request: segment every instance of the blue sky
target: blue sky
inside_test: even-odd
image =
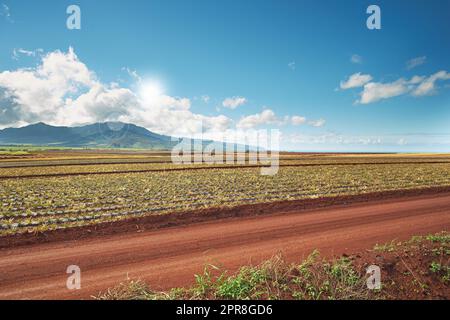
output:
[[[276,128],[282,130],[282,149],[313,151],[450,151],[450,1],[437,0],[429,1],[305,1],[301,0],[263,1],[175,0],[153,1],[132,0],[128,1],[52,1],[0,0],[0,90],[4,97],[0,100],[1,126],[16,126],[40,120],[51,123],[71,125],[78,122],[104,120],[106,102],[128,104],[137,110],[129,114],[117,107],[112,113],[156,131],[169,134],[187,134],[184,125],[193,126],[190,121],[200,119],[216,130],[259,128]],[[70,79],[57,95],[45,97],[63,111],[53,112],[47,110],[48,102],[41,110],[25,105],[28,101],[40,101],[41,94],[30,91],[19,81],[40,80],[39,67],[56,64],[64,57],[81,69],[85,66],[96,77],[81,80],[73,76],[60,75],[43,83],[37,82],[44,90],[57,79]],[[382,30],[369,30],[366,26],[366,9],[371,3],[381,7]],[[81,30],[67,30],[66,25],[66,7],[75,3],[81,7]],[[142,94],[142,86],[150,91],[158,86],[158,94],[165,97],[145,108],[131,96]],[[83,115],[75,114],[69,119],[62,116],[70,108],[84,108]],[[72,90],[73,82],[78,91]],[[77,100],[84,93],[87,97]]]

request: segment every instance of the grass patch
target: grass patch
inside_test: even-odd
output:
[[[441,234],[431,235],[427,236],[426,239],[435,243],[446,244],[450,244],[450,234],[444,233],[439,233]]]
[[[377,244],[374,246],[374,250],[380,252],[393,252],[396,248],[398,243],[396,243],[396,240],[392,240],[391,242],[380,245],[381,244]]]
[[[147,285],[140,281],[130,281],[99,295],[97,299],[153,300],[158,299],[201,299],[247,300],[268,299],[308,299],[312,300],[327,299],[363,299],[368,297],[368,292],[365,288],[365,278],[361,277],[352,265],[350,260],[343,258],[331,261],[327,261],[321,258],[318,252],[314,252],[301,264],[289,264],[279,255],[257,266],[244,266],[237,273],[230,275],[213,266],[207,266],[202,274],[195,275],[195,285],[190,288],[177,288],[165,293],[151,291]]]
[[[288,264],[280,254],[256,266],[244,266],[232,275],[211,264],[205,267],[203,273],[195,275],[195,284],[188,288],[176,288],[166,292],[153,292],[143,281],[129,281],[98,295],[95,299],[114,300],[171,300],[184,299],[207,300],[267,300],[274,299],[327,300],[408,299],[450,298],[449,282],[450,278],[450,260],[448,252],[450,251],[450,235],[447,231],[423,237],[414,237],[404,243],[393,241],[383,245],[377,245],[373,250],[361,255],[331,259],[322,258],[318,251],[314,251],[300,263]],[[367,278],[366,271],[368,266],[373,264],[379,265],[382,271],[382,285],[380,290],[368,290],[366,283]]]

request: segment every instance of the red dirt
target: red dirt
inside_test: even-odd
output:
[[[377,250],[361,252],[348,257],[352,260],[353,265],[360,275],[366,278],[366,270],[371,265],[378,265],[381,269],[382,291],[378,294],[378,298],[399,300],[450,300],[450,286],[442,280],[445,273],[445,267],[450,265],[450,258],[446,252],[447,245],[437,241],[422,240],[418,241],[411,241],[399,243],[389,243],[389,250]],[[433,262],[437,262],[441,264],[444,270],[433,272],[430,268]]]
[[[194,273],[201,273],[205,264],[210,263],[232,271],[242,265],[258,263],[280,252],[290,261],[299,261],[316,248],[328,257],[370,248],[377,243],[384,243],[394,239],[405,240],[414,235],[426,234],[450,229],[450,192],[440,194],[382,200],[311,210],[284,212],[270,215],[213,221],[150,231],[112,235],[74,241],[63,241],[0,250],[0,299],[86,299],[129,278],[144,280],[157,290],[192,284]],[[82,273],[82,290],[70,291],[65,287],[67,278],[66,267],[73,264],[80,266]]]

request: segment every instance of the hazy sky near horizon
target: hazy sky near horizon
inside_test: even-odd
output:
[[[215,134],[231,129],[240,130],[274,128],[282,132],[282,149],[304,151],[405,151],[450,152],[450,0],[414,1],[393,0],[389,1],[235,0],[93,1],[44,0],[40,1],[0,0],[0,128],[24,125],[41,121],[57,125],[73,125],[99,121],[117,120],[133,122],[155,132],[174,135],[192,135],[201,130]],[[66,7],[76,3],[81,9],[81,30],[68,30]],[[368,30],[366,7],[376,3],[381,9],[381,30]]]

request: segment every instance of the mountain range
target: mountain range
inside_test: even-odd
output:
[[[53,126],[41,122],[39,123],[17,128],[7,128],[0,131],[0,145],[24,145],[56,147],[115,148],[137,148],[157,150],[168,150],[179,143],[180,139],[154,133],[142,127],[137,126],[133,124],[118,122],[112,122],[98,123],[75,127]]]

